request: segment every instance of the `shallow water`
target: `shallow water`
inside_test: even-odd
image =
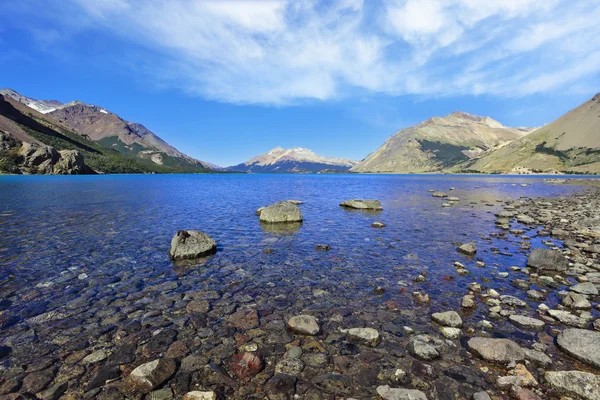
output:
[[[61,176],[0,177],[0,309],[1,343],[12,349],[1,365],[25,364],[41,356],[65,352],[65,348],[86,349],[111,348],[104,327],[121,326],[134,319],[142,319],[146,327],[186,326],[185,305],[196,293],[217,292],[204,297],[210,299],[214,317],[211,328],[217,330],[233,307],[249,306],[279,314],[284,319],[301,312],[312,312],[324,321],[338,313],[345,317],[344,322],[331,323],[331,329],[359,324],[380,327],[391,318],[380,313],[383,302],[394,301],[402,311],[393,323],[430,331],[430,312],[460,309],[460,300],[472,281],[527,299],[496,273],[510,270],[510,266],[524,266],[525,254],[519,250],[520,239],[511,235],[498,239],[488,237],[496,231],[494,212],[500,211],[505,201],[528,197],[552,197],[582,190],[576,186],[555,186],[544,184],[541,178],[501,176],[375,175],[133,175],[129,176]],[[201,229],[218,242],[218,254],[200,262],[173,264],[167,256],[171,236],[179,229]],[[287,229],[260,225],[255,209],[285,199],[302,200],[303,225]],[[381,199],[383,212],[352,211],[341,208],[338,203],[351,198]],[[486,262],[486,268],[476,268],[474,260],[455,251],[458,242],[477,242],[479,260]],[[433,198],[427,189],[441,190],[461,200],[451,208],[440,207],[444,200]],[[431,306],[414,306],[410,292],[424,289],[432,298]],[[484,316],[484,309],[463,316],[466,325],[476,325]],[[464,263],[471,274],[464,277],[457,276],[454,261]],[[511,326],[508,333],[524,340],[533,338]],[[426,283],[414,283],[413,278],[427,270]],[[316,244],[330,244],[331,251],[315,251]],[[541,245],[535,231],[529,231],[534,247]],[[382,230],[369,227],[374,220],[387,224]],[[507,326],[497,325],[497,335],[507,335]],[[383,296],[373,292],[374,287],[386,288]],[[491,248],[512,254],[504,256]]]

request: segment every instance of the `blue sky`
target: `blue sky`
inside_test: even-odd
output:
[[[600,91],[600,3],[596,0],[368,0],[310,1],[74,0],[46,1],[0,2],[0,87],[9,87],[29,97],[67,101],[75,99],[104,107],[126,119],[142,123],[177,148],[197,158],[221,165],[233,165],[275,147],[305,147],[327,156],[362,159],[396,131],[426,119],[458,111],[489,116],[509,126],[538,126],[553,120]]]

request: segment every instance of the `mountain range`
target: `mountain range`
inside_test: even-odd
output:
[[[280,147],[276,147],[268,152],[250,159],[243,163],[233,166],[227,168],[227,171],[261,173],[309,173],[342,172],[347,171],[358,163],[357,161],[320,156],[308,149],[297,147],[290,149],[285,149]]]
[[[0,89],[0,171],[18,173],[38,173],[203,172],[220,170],[248,173],[317,173],[340,172],[371,173],[474,173],[536,173],[543,172],[600,173],[600,93],[588,101],[549,124],[537,129],[507,127],[489,117],[481,117],[462,112],[455,112],[443,117],[435,117],[397,132],[380,147],[360,162],[322,156],[302,147],[287,149],[278,147],[240,164],[223,169],[215,165],[192,158],[167,143],[143,125],[128,121],[102,107],[77,101],[62,103],[56,100],[39,100],[22,95],[11,89]]]

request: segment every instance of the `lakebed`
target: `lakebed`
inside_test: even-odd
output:
[[[345,398],[421,398],[440,399],[469,398],[484,391],[498,398],[530,395],[545,398],[567,391],[545,381],[545,371],[574,370],[598,373],[596,365],[557,348],[555,340],[571,323],[592,332],[598,317],[596,294],[584,294],[590,305],[559,321],[538,307],[542,304],[559,311],[567,291],[578,283],[595,282],[600,266],[595,254],[584,250],[596,240],[588,225],[594,226],[598,198],[595,185],[568,185],[546,182],[540,177],[480,176],[307,175],[202,175],[134,176],[0,177],[0,318],[1,334],[0,394],[16,398],[15,392],[47,398],[180,398],[190,392],[206,392],[189,398]],[[217,253],[200,261],[172,263],[167,255],[171,238],[178,229],[198,229],[211,235],[219,245]],[[300,199],[304,223],[291,226],[260,224],[255,209],[285,199]],[[568,271],[539,272],[525,269],[531,248],[556,248],[570,258]],[[506,362],[488,359],[467,344],[474,337],[507,338],[522,350]],[[370,212],[342,209],[338,203],[350,198],[380,199],[383,211]],[[314,316],[320,330],[313,335],[299,334],[287,327],[292,316]],[[456,311],[462,323],[448,336],[445,320],[432,321],[432,313]],[[129,376],[145,364],[152,384],[140,387]],[[512,313],[530,317],[545,323],[540,329],[516,324]],[[371,328],[377,332],[377,340],[352,334],[354,328]],[[445,208],[446,198],[433,198],[430,190],[441,191],[460,200]],[[459,244],[474,242],[477,253],[471,256],[456,251]],[[523,367],[536,383],[510,378],[498,381],[499,377],[525,375]],[[462,307],[465,295],[471,296],[475,306]],[[386,224],[383,228],[370,227],[375,220]]]

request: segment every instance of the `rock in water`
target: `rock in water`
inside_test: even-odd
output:
[[[126,387],[124,391],[128,393],[142,393],[147,394],[158,387],[172,376],[175,372],[177,367],[175,361],[171,359],[160,359],[147,363],[143,364],[134,369],[125,381],[124,384]]]
[[[465,243],[467,244],[463,244],[456,249],[461,253],[468,255],[475,255],[477,251],[477,249],[475,243]]]
[[[446,311],[448,312],[434,313],[431,316],[433,321],[443,326],[452,327],[462,327],[463,322],[460,316],[457,312],[453,311]]]
[[[183,397],[183,400],[215,400],[217,399],[217,395],[215,392],[211,391],[194,391],[186,393]]]
[[[347,200],[341,203],[340,206],[348,208],[364,210],[383,210],[382,206],[379,200],[363,200],[356,199],[352,200]]]
[[[377,387],[377,393],[385,400],[427,400],[425,393],[421,391],[412,389],[396,388],[391,388],[387,385]]]
[[[303,218],[300,209],[296,205],[286,201],[282,201],[264,208],[260,213],[260,221],[266,223],[285,223],[302,222]]]
[[[549,371],[544,374],[544,380],[549,387],[555,390],[560,394],[570,396],[577,396],[583,399],[590,400],[595,400],[600,399],[600,376],[590,373],[579,371]]]
[[[372,328],[352,328],[350,329],[342,329],[341,332],[346,334],[348,340],[364,344],[368,346],[374,347],[378,345],[380,340],[380,336],[378,331]]]
[[[169,254],[172,260],[180,260],[200,258],[215,253],[217,249],[217,245],[213,238],[202,232],[193,230],[181,230],[176,233],[172,239]]]
[[[531,253],[528,258],[527,262],[527,266],[538,269],[542,270],[565,271],[568,267],[568,260],[559,252],[551,249],[535,248]]]
[[[508,364],[514,361],[516,362],[521,361],[525,358],[525,352],[518,344],[508,339],[496,339],[476,337],[471,339],[467,342],[467,346],[468,350],[486,361]]]
[[[558,347],[577,359],[596,368],[600,368],[600,332],[581,329],[573,329],[569,328],[564,330],[557,338],[557,343]]]
[[[516,315],[510,315],[509,318],[510,322],[520,327],[541,330],[545,327],[545,322],[537,319],[515,314]]]
[[[293,332],[298,334],[309,335],[315,335],[319,333],[320,329],[317,321],[315,317],[308,315],[299,315],[291,318],[288,322],[288,328]]]

